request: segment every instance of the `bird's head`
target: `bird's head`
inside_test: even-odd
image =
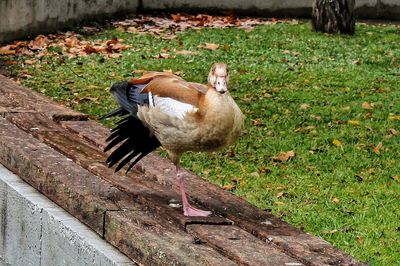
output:
[[[212,66],[208,76],[208,84],[218,92],[221,94],[223,94],[227,92],[227,84],[229,80],[228,69],[226,64],[224,63],[214,63]]]

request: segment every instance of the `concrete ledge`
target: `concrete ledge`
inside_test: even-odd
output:
[[[237,14],[244,15],[270,17],[293,17],[310,18],[312,11],[312,0],[237,0],[226,1],[199,0],[142,0],[142,9],[145,11],[195,12],[216,13],[220,13],[224,11],[233,11]],[[400,1],[396,0],[355,0],[355,13],[357,18],[364,19],[385,19],[400,20]]]
[[[0,221],[2,221],[0,229],[0,265],[104,265],[120,266],[137,265],[101,238],[95,233],[72,216],[42,195],[33,188],[0,164]]]
[[[135,13],[139,4],[139,0],[67,0],[63,1],[49,0],[34,1],[22,0],[2,0],[0,3],[0,43],[16,39],[54,31],[64,27],[74,25],[85,20],[86,21],[130,13]]]

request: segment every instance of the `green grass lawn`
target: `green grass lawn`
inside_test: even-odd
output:
[[[18,63],[11,66],[13,76],[19,77],[22,83],[96,119],[116,106],[108,91],[111,84],[118,80],[132,78],[134,69],[159,70],[171,69],[190,81],[206,82],[211,62],[222,61],[230,66],[230,91],[247,118],[244,134],[235,145],[219,153],[208,154],[188,153],[183,157],[182,164],[196,173],[244,198],[290,223],[322,238],[360,259],[373,265],[400,265],[400,41],[400,27],[358,24],[355,36],[333,36],[311,32],[309,22],[296,24],[282,23],[258,26],[252,32],[237,28],[192,30],[177,34],[178,38],[167,40],[154,36],[120,31],[110,28],[86,37],[91,40],[108,39],[117,36],[133,47],[123,52],[121,58],[108,58],[100,54],[74,58],[50,55],[41,57],[33,64],[24,63],[30,56],[15,58]],[[286,161],[277,159],[281,153],[294,150],[295,156]],[[221,46],[215,50],[208,50],[197,46],[215,42]],[[168,53],[167,59],[157,58],[160,53]],[[176,54],[180,49],[193,52],[186,54]]]

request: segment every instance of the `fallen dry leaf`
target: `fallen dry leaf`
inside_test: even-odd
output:
[[[332,141],[332,144],[338,147],[342,147],[342,144],[339,140],[335,139]]]
[[[336,204],[340,202],[340,200],[338,198],[334,197],[331,201]]]
[[[10,45],[5,45],[7,46],[0,47],[0,55],[9,55],[17,53],[15,52],[17,51],[13,49],[14,47]]]
[[[309,104],[305,103],[303,104],[301,104],[300,107],[301,110],[306,110],[311,106]]]
[[[132,26],[130,28],[129,26],[126,30],[126,32],[133,33],[138,33],[139,31],[136,27]]]
[[[389,114],[388,119],[389,120],[396,120],[400,121],[400,115]]]
[[[28,59],[29,60],[25,60],[24,63],[30,65],[32,65],[36,63],[37,61],[36,60],[32,60]]]
[[[211,43],[205,43],[205,44],[204,48],[210,50],[214,50],[218,49],[220,45],[219,44]]]
[[[42,50],[46,48],[47,48],[47,43],[48,45],[49,41],[47,37],[43,35],[38,35],[37,37],[28,44],[29,49],[34,50]]]
[[[333,234],[338,232],[338,230],[336,229],[332,229],[334,230],[325,230],[320,233],[324,234]]]
[[[278,198],[280,198],[283,197],[285,194],[285,192],[283,191],[279,192],[276,194],[277,199]]]
[[[228,184],[226,186],[225,184],[222,188],[225,190],[231,191],[235,189],[236,189],[236,185]]]
[[[363,237],[362,237],[358,235],[356,237],[357,242],[362,245],[364,244],[364,240]]]
[[[382,142],[381,144],[380,142],[373,150],[375,154],[379,155],[380,153],[380,151],[383,146]]]
[[[70,48],[75,47],[77,44],[78,46],[79,41],[77,37],[76,36],[72,36],[68,38],[65,38],[65,45]]]
[[[366,110],[371,110],[372,108],[371,104],[367,102],[363,102],[362,104],[362,108]]]
[[[291,151],[285,152],[281,152],[279,156],[275,157],[272,157],[273,160],[276,161],[284,162],[290,160],[288,159],[294,158],[296,154],[295,153],[292,149]]]
[[[188,55],[197,54],[197,52],[195,52],[187,50],[180,50],[175,52],[177,53],[175,54],[180,55]]]
[[[261,118],[257,118],[253,120],[252,121],[254,126],[263,126],[264,124]]]
[[[86,44],[85,49],[84,47],[83,51],[88,54],[97,53],[97,50],[90,45],[91,44]]]
[[[174,22],[180,22],[181,20],[181,15],[179,14],[171,14],[171,17]]]
[[[393,128],[389,128],[388,131],[389,134],[395,136],[398,134],[398,131]]]
[[[359,125],[360,123],[360,121],[358,120],[348,120],[347,123],[351,125]]]
[[[153,58],[158,59],[166,59],[170,58],[170,55],[167,53],[160,53],[155,56],[153,56]]]

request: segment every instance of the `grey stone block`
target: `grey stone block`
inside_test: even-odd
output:
[[[51,0],[32,1],[30,0],[2,0],[0,3],[0,43],[28,36],[33,36],[37,34],[53,31],[63,27],[69,26],[81,21],[86,20],[111,16],[121,14],[132,13],[136,12],[139,4],[139,0],[67,0],[63,1]]]
[[[19,178],[6,169],[0,163],[0,265],[25,266],[49,265],[60,266],[78,266],[85,265],[121,266],[137,265],[129,259],[95,233]]]

